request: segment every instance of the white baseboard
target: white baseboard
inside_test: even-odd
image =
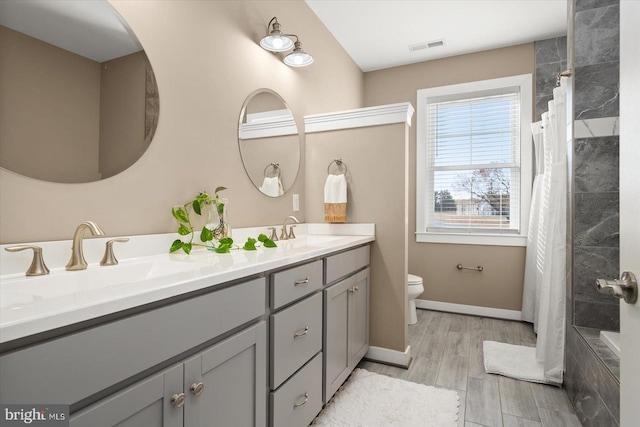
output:
[[[407,368],[411,361],[411,355],[410,346],[407,346],[406,350],[402,352],[385,348],[370,346],[368,352],[364,355],[365,358],[373,361],[380,362],[396,366]]]
[[[448,312],[496,318],[511,320],[522,320],[521,311],[510,310],[493,308],[476,306],[442,302],[416,299],[415,302],[417,308]]]

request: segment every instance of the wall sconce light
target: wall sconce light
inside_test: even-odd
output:
[[[311,55],[303,51],[302,46],[297,35],[289,34],[283,34],[276,17],[272,18],[267,27],[268,34],[260,40],[260,46],[266,50],[274,53],[283,52],[293,49],[293,51],[284,58],[284,63],[293,67],[304,67],[312,64],[314,60]],[[292,38],[292,37],[295,37],[295,43]]]

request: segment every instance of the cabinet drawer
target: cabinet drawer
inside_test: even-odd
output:
[[[322,261],[320,260],[306,264],[273,274],[271,278],[271,305],[273,309],[277,309],[291,302],[301,298],[321,288],[322,286]]]
[[[131,377],[254,319],[264,316],[266,304],[265,278],[261,278],[231,286],[199,296],[26,348],[0,357],[0,403],[42,402],[66,404],[72,404]]]
[[[304,426],[308,426],[322,408],[322,353],[318,353],[312,360],[276,391],[270,394],[272,420],[271,426],[275,427],[284,426],[291,427]]]
[[[325,283],[328,284],[348,275],[353,272],[358,270],[368,265],[370,261],[369,249],[369,245],[335,255],[326,258],[326,270]]]
[[[276,314],[271,316],[271,372],[270,383],[273,390],[279,387],[287,378],[308,361],[311,357],[322,349],[322,292],[317,294],[286,309]]]

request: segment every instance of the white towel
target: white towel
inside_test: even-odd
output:
[[[325,183],[324,192],[324,203],[347,203],[347,184],[346,179],[344,174],[338,175],[333,175],[328,175]]]
[[[272,197],[276,197],[280,196],[284,194],[283,187],[280,178],[276,176],[277,177],[265,177],[262,185],[259,190],[266,195]]]
[[[544,367],[536,360],[536,348],[493,341],[483,341],[483,355],[485,372],[492,374],[497,374],[512,378],[531,382],[553,384],[554,382],[547,380],[544,373]]]

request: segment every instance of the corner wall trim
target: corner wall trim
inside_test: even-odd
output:
[[[402,352],[385,348],[370,346],[368,352],[364,355],[365,358],[373,361],[380,362],[396,366],[407,368],[411,361],[411,352],[410,346],[407,346],[406,351]]]
[[[391,104],[357,109],[331,113],[314,115],[309,115],[304,117],[305,129],[305,133],[309,133],[381,125],[397,123],[405,123],[411,126],[411,122],[414,111],[414,107],[408,102]]]
[[[496,318],[521,321],[522,319],[521,311],[476,306],[442,302],[417,299],[415,301],[417,308],[448,312]]]

